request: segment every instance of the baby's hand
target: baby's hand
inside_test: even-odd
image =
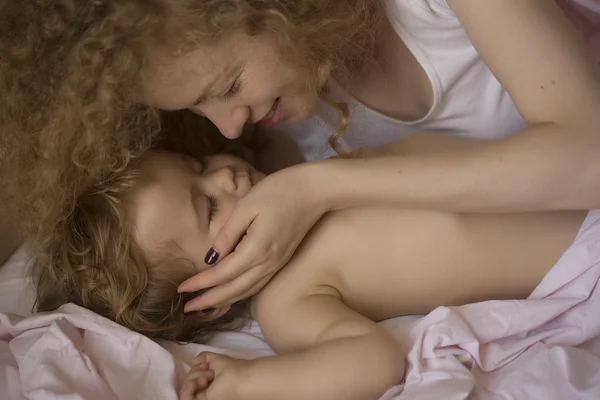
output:
[[[207,399],[206,391],[214,378],[214,372],[208,369],[207,364],[198,364],[191,368],[181,389],[179,395],[179,400],[196,400]]]
[[[236,359],[223,355],[207,352],[203,352],[191,360],[191,369],[180,391],[179,398],[181,400],[240,400],[239,389],[241,370],[251,362],[248,361]]]

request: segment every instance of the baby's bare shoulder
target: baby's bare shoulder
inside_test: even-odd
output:
[[[253,314],[256,318],[262,309],[274,307],[284,307],[288,304],[297,301],[300,297],[321,294],[334,294],[336,290],[336,283],[339,279],[337,269],[340,254],[347,245],[348,229],[353,223],[351,214],[342,211],[328,214],[321,219],[309,233],[294,254],[289,262],[281,270],[253,299]]]

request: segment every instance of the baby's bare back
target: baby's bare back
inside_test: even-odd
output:
[[[286,301],[282,296],[299,296],[328,293],[342,298],[345,304],[356,311],[376,321],[402,315],[427,313],[441,305],[449,306],[496,299],[517,299],[527,297],[543,278],[573,241],[585,217],[586,212],[573,212],[496,215],[471,214],[463,215],[435,212],[379,208],[375,209],[351,209],[330,213],[310,234],[292,260],[268,286],[262,295],[277,297],[277,301]]]

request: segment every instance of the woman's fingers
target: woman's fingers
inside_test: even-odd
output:
[[[244,272],[247,267],[247,259],[244,254],[237,251],[232,253],[216,266],[200,272],[194,276],[181,283],[178,289],[179,292],[194,292],[223,284],[230,281]]]
[[[271,277],[272,276],[268,275],[266,276],[260,280],[253,286],[248,290],[241,294],[237,297],[230,300],[231,304],[235,303],[242,300],[246,299],[256,294],[257,293],[270,281]]]
[[[251,291],[264,276],[259,268],[253,268],[225,284],[214,287],[200,296],[188,302],[184,307],[185,312],[201,311],[211,307],[214,307],[220,304],[233,304],[237,299],[241,299],[244,294]]]
[[[257,268],[261,271],[264,271],[262,275],[256,275],[256,281],[249,281],[248,278],[255,275],[251,275],[236,284],[244,286],[239,290],[246,291],[256,284],[265,275],[269,273],[268,267],[271,263],[266,262],[269,256],[268,252],[263,250],[266,247],[260,244],[264,241],[258,231],[254,231],[244,237],[242,241],[233,252],[226,257],[214,267],[207,269],[184,281],[178,288],[179,292],[193,292],[209,288],[219,287],[240,278],[243,274],[251,269]],[[212,307],[215,303],[211,300],[207,307]],[[221,301],[223,296],[218,296]],[[277,268],[272,268],[274,272]]]
[[[205,257],[205,261],[207,265],[213,265],[226,257],[233,251],[249,229],[256,215],[257,214],[247,211],[243,206],[243,200],[241,200],[229,218],[219,231],[214,239],[212,248],[207,253]]]

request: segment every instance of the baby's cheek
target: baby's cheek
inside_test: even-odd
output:
[[[210,235],[210,239],[213,240],[230,219],[237,203],[228,199],[219,203],[217,212],[213,220],[210,225],[209,233]],[[229,226],[230,229],[235,226]],[[235,224],[235,221],[231,221],[231,222]]]
[[[228,218],[228,215],[224,215],[224,213],[220,212],[214,218],[210,225],[209,232],[209,238],[211,243],[213,242],[220,231],[225,224]]]

